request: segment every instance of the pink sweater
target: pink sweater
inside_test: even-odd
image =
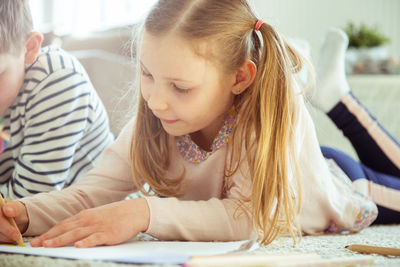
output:
[[[147,233],[162,240],[191,240],[202,241],[221,240],[225,241],[247,239],[254,237],[256,232],[249,212],[235,212],[240,199],[251,195],[251,181],[241,174],[246,172],[245,167],[235,173],[232,179],[233,185],[227,193],[223,195],[224,167],[227,156],[227,147],[223,146],[200,163],[191,163],[182,157],[176,146],[172,146],[170,167],[168,177],[175,177],[182,172],[183,166],[186,170],[184,184],[187,190],[184,196],[178,199],[172,198],[146,197],[150,210],[150,223]],[[300,216],[300,224],[304,233],[313,234],[322,233],[327,230],[338,231],[345,229],[356,232],[369,225],[376,218],[377,208],[373,202],[354,191],[351,186],[342,179],[340,174],[333,174],[321,153],[317,140],[313,123],[302,101],[300,116],[296,134],[298,157],[301,161],[300,165],[303,200]],[[82,210],[124,199],[128,194],[134,192],[135,188],[131,175],[129,150],[134,121],[132,120],[125,127],[117,140],[104,153],[93,170],[88,173],[81,181],[61,191],[39,194],[33,197],[21,199],[26,205],[30,223],[24,235],[30,236],[41,234],[60,221]],[[175,144],[174,137],[170,137]]]

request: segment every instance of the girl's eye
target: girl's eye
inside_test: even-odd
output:
[[[148,78],[152,78],[152,75],[150,73],[146,72],[143,70],[141,72],[143,76]]]
[[[190,91],[190,89],[186,88],[181,88],[177,86],[175,86],[177,85],[173,83],[172,85],[175,90],[180,93],[185,94],[189,93]]]

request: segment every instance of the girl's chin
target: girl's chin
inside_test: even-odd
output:
[[[177,137],[180,136],[188,134],[188,132],[181,129],[177,129],[173,127],[170,126],[172,125],[166,125],[162,124],[164,131],[169,135]]]

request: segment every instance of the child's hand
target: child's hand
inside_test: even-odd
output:
[[[25,232],[27,228],[29,220],[25,206],[22,202],[18,201],[5,200],[5,203],[3,207],[0,211],[0,242],[13,242],[20,238],[20,235],[15,227],[11,225],[11,224],[8,218],[14,218],[15,221],[21,233]]]
[[[91,247],[101,245],[112,245],[121,243],[135,236],[140,232],[147,230],[149,222],[149,208],[146,200],[142,198],[128,200],[122,201],[83,211],[59,223],[45,233],[36,238],[31,241],[31,246],[57,247],[66,246],[74,243],[75,247]]]

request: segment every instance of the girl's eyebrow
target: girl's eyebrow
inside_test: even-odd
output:
[[[182,82],[191,83],[194,81],[185,80],[180,78],[168,77],[163,77],[163,79],[165,79],[173,81],[177,81]],[[146,68],[142,62],[141,60],[140,62],[141,68],[145,70],[146,72],[150,73],[147,68]]]
[[[147,72],[149,71],[147,69],[142,62],[140,60],[140,67]]]

